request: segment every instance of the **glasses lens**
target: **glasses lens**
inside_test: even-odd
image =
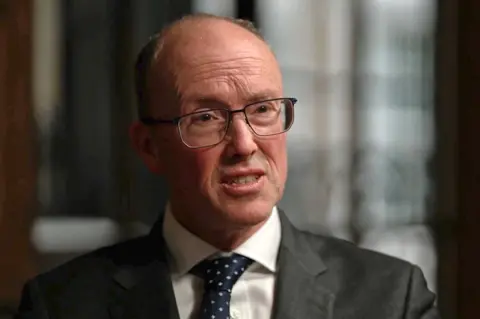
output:
[[[224,138],[228,121],[228,111],[224,110],[210,110],[206,111],[202,111],[190,114],[188,116],[182,117],[178,124],[181,137],[184,143],[191,148],[203,147],[213,145],[219,143]]]
[[[280,99],[276,100],[272,100],[249,105],[245,110],[248,121],[250,125],[256,134],[262,136],[273,135],[282,133],[288,130],[293,123],[293,102],[289,99]]]

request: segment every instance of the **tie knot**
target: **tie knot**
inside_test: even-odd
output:
[[[238,254],[232,254],[231,256],[205,260],[198,264],[194,269],[197,274],[205,280],[205,290],[215,290],[219,291],[224,290],[230,293],[232,288],[235,283],[245,271],[253,262],[253,260]]]

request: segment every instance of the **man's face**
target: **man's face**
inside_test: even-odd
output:
[[[180,219],[208,223],[219,228],[226,225],[244,227],[259,224],[267,219],[273,207],[280,199],[283,193],[287,172],[286,135],[282,134],[266,137],[258,137],[251,131],[242,113],[235,113],[225,139],[217,145],[199,149],[191,149],[184,145],[175,126],[154,128],[154,143],[158,146],[159,152],[158,164],[167,178],[171,191],[171,201],[173,209],[178,212]],[[239,27],[223,23],[225,29],[219,32],[217,28],[206,32],[204,36],[187,36],[174,52],[175,58],[171,59],[171,67],[179,100],[176,106],[165,106],[161,100],[153,96],[154,104],[161,108],[172,107],[166,113],[159,109],[152,108],[152,115],[160,117],[173,117],[213,108],[241,109],[248,104],[266,99],[282,97],[282,79],[276,60],[269,49],[263,42]],[[154,84],[150,87],[155,91]]]

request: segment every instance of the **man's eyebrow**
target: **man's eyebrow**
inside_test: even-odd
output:
[[[249,96],[243,103],[245,105],[265,100],[282,97],[272,91],[268,90],[266,91],[262,91]],[[228,102],[215,96],[204,95],[206,96],[200,96],[195,98],[193,102],[196,104],[207,105],[205,104],[212,105],[220,105],[226,107],[230,106]]]
[[[279,98],[280,96],[277,95],[276,92],[272,91],[263,91],[254,94],[250,96],[246,102],[246,104],[249,104],[257,102],[271,99],[275,98]]]
[[[196,99],[195,102],[199,104],[214,104],[219,105],[226,106],[229,104],[215,97],[205,96],[204,96]]]
[[[185,109],[183,109],[183,112],[188,113],[194,112],[200,108],[204,107],[223,108],[228,108],[228,103],[225,102],[215,97],[211,96],[201,96],[195,98],[191,100],[187,103],[185,103]]]

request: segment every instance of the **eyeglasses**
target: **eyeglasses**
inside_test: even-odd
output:
[[[140,119],[145,125],[168,124],[172,124],[177,125],[179,134],[184,144],[190,148],[200,148],[213,146],[220,143],[226,136],[231,122],[233,118],[234,113],[243,113],[247,123],[255,135],[260,136],[268,136],[280,134],[289,130],[293,123],[294,117],[294,106],[297,101],[295,98],[277,98],[257,102],[246,105],[243,109],[236,110],[232,110],[221,108],[204,110],[195,112],[171,119],[160,119],[147,117]]]

